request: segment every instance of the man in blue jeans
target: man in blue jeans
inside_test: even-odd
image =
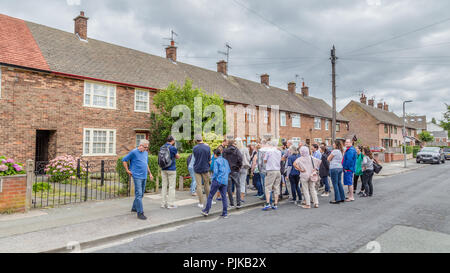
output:
[[[146,186],[147,177],[148,173],[152,181],[153,177],[149,168],[148,161],[148,152],[149,142],[146,140],[141,140],[140,144],[137,148],[133,150],[126,156],[122,159],[123,165],[126,171],[129,175],[133,177],[135,188],[135,199],[132,208],[131,212],[137,212],[138,219],[143,220],[148,220],[144,213],[142,201]],[[131,162],[130,163],[130,170],[128,167],[127,161]]]
[[[228,186],[228,178],[231,171],[229,165],[228,161],[221,156],[221,152],[218,148],[214,152],[215,160],[213,169],[212,182],[208,198],[205,209],[202,211],[202,215],[208,216],[212,204],[212,200],[217,191],[219,191],[221,195],[222,199],[223,207],[222,217],[227,219],[227,197],[226,197]]]

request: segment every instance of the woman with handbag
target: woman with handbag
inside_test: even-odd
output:
[[[362,180],[364,187],[364,193],[360,196],[363,197],[371,197],[373,194],[373,187],[372,180],[374,173],[374,161],[376,161],[373,157],[369,147],[364,147],[363,152],[365,156],[364,156],[362,164],[363,175],[362,176]]]
[[[300,150],[300,157],[294,162],[294,166],[300,173],[300,181],[302,186],[305,203],[301,208],[307,209],[311,209],[311,196],[315,208],[319,207],[318,197],[315,185],[319,180],[318,170],[321,164],[321,160],[315,158],[310,155],[310,151],[307,147],[303,146]]]
[[[345,201],[346,198],[345,195],[342,183],[342,179],[343,167],[342,163],[343,157],[343,149],[341,141],[337,141],[333,145],[334,149],[328,157],[328,161],[330,162],[330,175],[332,182],[335,195],[335,200],[329,202],[332,204],[338,204]]]

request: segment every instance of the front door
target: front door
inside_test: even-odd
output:
[[[36,148],[35,161],[38,162],[48,161],[49,159],[49,147],[50,135],[50,131],[38,130],[36,132]]]

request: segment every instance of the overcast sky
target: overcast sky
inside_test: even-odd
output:
[[[216,62],[224,57],[216,51],[225,51],[225,42],[231,44],[229,74],[257,81],[260,74],[266,73],[270,75],[271,85],[287,89],[287,82],[297,80],[300,85],[303,77],[310,90],[310,95],[322,98],[331,104],[331,65],[329,60],[332,44],[336,45],[338,59],[337,68],[338,111],[342,109],[351,99],[359,101],[359,95],[362,90],[370,97],[387,102],[392,110],[401,116],[403,100],[411,99],[415,102],[407,105],[407,112],[427,116],[429,122],[433,116],[440,120],[445,109],[444,103],[450,103],[450,0],[324,0],[297,1],[291,0],[166,0],[162,1],[134,0],[18,0],[12,1],[0,0],[0,13],[67,31],[73,32],[73,18],[83,9],[89,18],[88,37],[124,46],[160,56],[165,56],[164,47],[172,29],[178,34],[178,60],[216,71]]]

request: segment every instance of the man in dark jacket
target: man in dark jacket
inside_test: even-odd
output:
[[[329,182],[328,177],[330,175],[329,166],[328,156],[330,155],[330,150],[329,152],[326,145],[321,145],[320,148],[322,155],[321,159],[322,163],[320,166],[319,173],[320,178],[321,176],[321,183],[325,188],[324,193],[320,196],[324,197],[328,197],[330,192]]]
[[[240,152],[237,148],[234,140],[229,140],[227,148],[223,152],[223,157],[228,161],[231,171],[229,175],[228,190],[228,194],[230,202],[230,206],[234,206],[233,196],[232,189],[232,184],[234,184],[236,191],[237,206],[236,207],[237,209],[241,208],[241,200],[240,183],[239,179],[240,175],[240,170],[242,166],[242,156]]]

